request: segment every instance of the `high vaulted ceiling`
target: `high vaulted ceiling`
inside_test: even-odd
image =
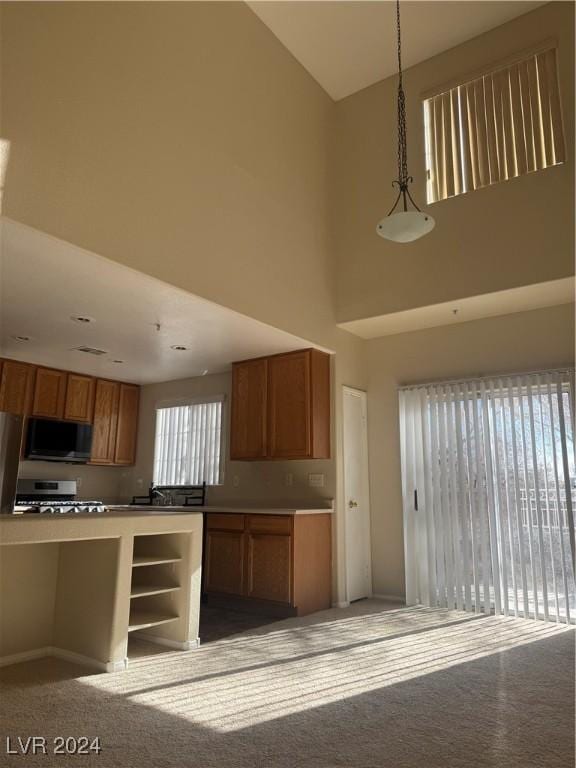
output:
[[[394,74],[397,69],[396,46],[396,18],[395,3],[388,0],[281,0],[256,0],[247,3],[258,16],[333,99],[338,100]],[[403,67],[410,67],[545,4],[520,0],[489,0],[419,1],[401,0]]]

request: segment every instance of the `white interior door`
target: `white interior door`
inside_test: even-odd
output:
[[[343,387],[344,438],[343,442],[344,452],[345,531],[347,597],[349,602],[370,596],[372,592],[371,565],[370,517],[369,498],[367,414],[367,406],[366,393],[359,390]]]

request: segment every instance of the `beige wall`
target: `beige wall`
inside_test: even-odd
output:
[[[413,191],[417,202],[425,204],[425,172],[423,119],[420,95],[428,89],[495,62],[552,36],[558,39],[560,70],[567,150],[566,164],[439,202],[429,208],[437,223],[434,232],[413,244],[396,245],[375,236],[376,223],[388,212],[394,200],[391,182],[397,175],[396,163],[395,106],[397,78],[389,78],[336,104],[336,132],[333,149],[333,225],[337,264],[337,318],[343,321],[384,314],[569,276],[574,270],[574,4],[556,1],[407,70],[405,77],[407,104],[409,171],[414,177]]]
[[[42,649],[53,644],[53,621],[58,573],[59,545],[54,543],[24,545],[17,547],[0,547],[0,657]]]
[[[2,3],[1,88],[1,136],[11,142],[4,197],[4,215],[320,344],[333,345],[332,274],[327,237],[327,136],[335,104],[243,2],[135,3],[29,3]]]
[[[399,596],[404,596],[403,525],[401,487],[397,386],[404,384],[464,377],[484,376],[496,373],[517,372],[574,364],[574,304],[516,314],[372,340],[367,347],[370,368],[369,381],[369,404],[370,478],[374,593]]]

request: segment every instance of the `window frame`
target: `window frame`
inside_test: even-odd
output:
[[[424,142],[426,193],[427,205],[431,205],[464,195],[517,178],[568,163],[568,155],[566,137],[566,129],[561,84],[562,57],[558,37],[551,36],[535,44],[471,70],[463,74],[421,91],[419,96],[421,105]],[[561,144],[563,157],[559,161],[483,184],[475,185],[467,178],[467,188],[447,195],[438,197],[434,194],[432,174],[434,170],[432,156],[434,150],[430,135],[434,132],[428,114],[428,102],[437,97],[474,83],[481,79],[495,74],[545,53],[554,50],[556,69],[557,89],[559,105],[559,119],[558,123],[561,133]],[[464,153],[462,149],[462,131],[459,150],[460,165],[464,166]]]

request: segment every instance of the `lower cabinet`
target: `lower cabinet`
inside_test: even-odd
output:
[[[204,588],[210,604],[226,605],[260,613],[280,616],[303,615],[331,607],[331,514],[296,515],[240,514],[208,513],[206,523],[206,542],[204,556]]]
[[[244,545],[244,536],[242,532],[209,530],[206,535],[206,568],[205,583],[206,591],[236,595],[243,595]]]

